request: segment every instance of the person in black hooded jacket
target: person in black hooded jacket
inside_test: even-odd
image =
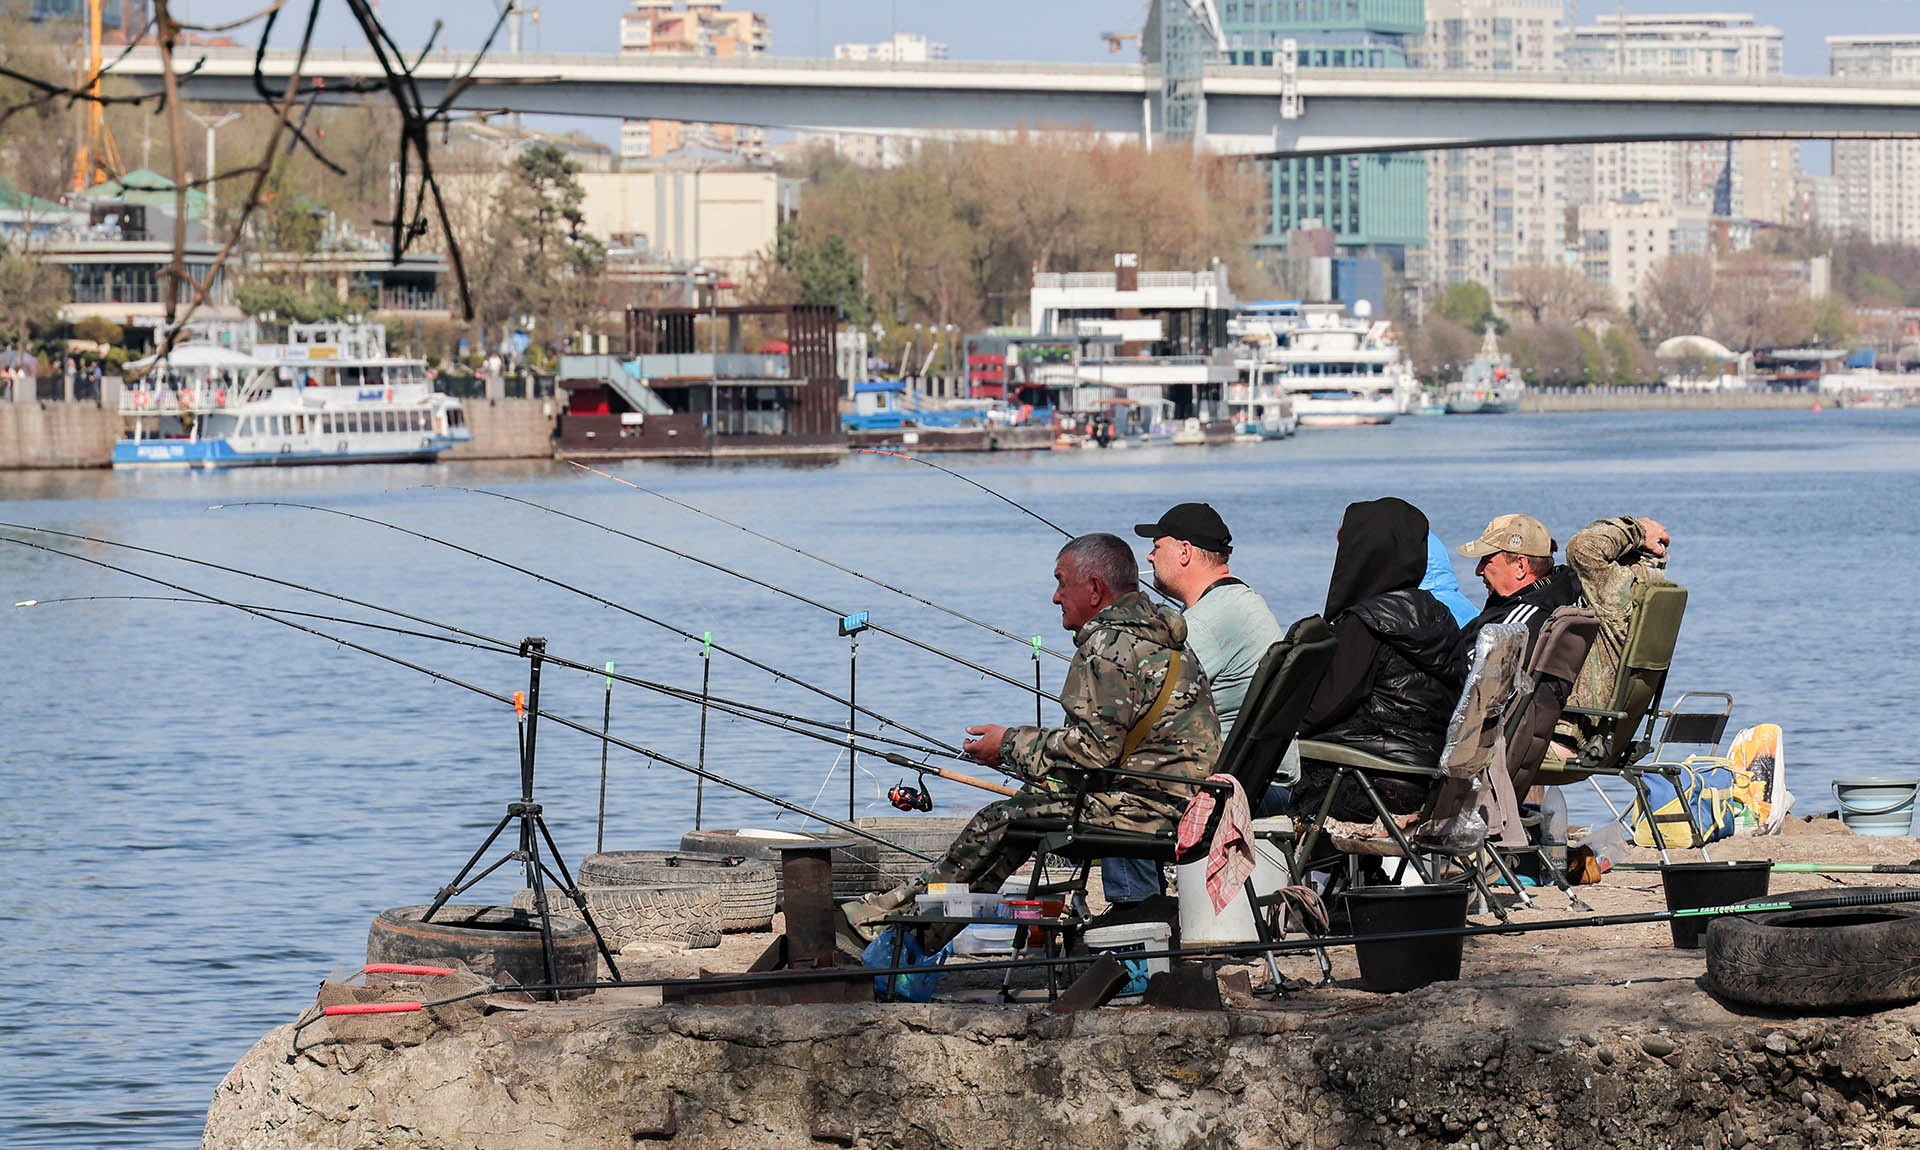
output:
[[[1343,521],[1324,614],[1337,640],[1334,659],[1303,720],[1299,738],[1343,744],[1395,762],[1431,768],[1438,760],[1463,680],[1452,659],[1458,629],[1452,614],[1436,597],[1418,588],[1426,572],[1428,518],[1404,500],[1391,497],[1348,505]],[[1335,775],[1335,767],[1308,760],[1290,802],[1295,815],[1317,815]],[[1403,814],[1418,809],[1428,790],[1423,781],[1380,775],[1369,778],[1388,808]],[[1356,782],[1348,778],[1334,799],[1331,818],[1371,822],[1377,815]]]

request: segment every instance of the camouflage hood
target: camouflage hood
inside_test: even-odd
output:
[[[1102,629],[1112,629],[1123,633],[1129,638],[1156,646],[1179,649],[1185,646],[1188,635],[1187,624],[1183,616],[1172,608],[1156,605],[1145,592],[1135,591],[1124,594],[1099,612],[1074,634],[1076,648],[1083,648]]]

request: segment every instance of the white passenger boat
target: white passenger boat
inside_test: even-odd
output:
[[[1480,351],[1466,366],[1461,379],[1448,385],[1445,395],[1446,412],[1450,414],[1498,414],[1518,411],[1525,391],[1525,382],[1518,368],[1500,351],[1493,327],[1486,327]]]
[[[1389,423],[1402,413],[1403,397],[1418,392],[1411,368],[1401,348],[1389,338],[1390,322],[1371,320],[1371,307],[1363,299],[1349,318],[1343,305],[1287,302],[1253,305],[1229,327],[1253,348],[1252,364],[1269,373],[1277,393],[1286,396],[1300,427],[1323,427]]]
[[[132,362],[118,408],[128,424],[126,436],[114,445],[113,467],[193,469],[383,462],[427,461],[472,436],[459,400],[434,391],[421,360],[386,355],[383,328],[374,325],[292,324],[288,343],[241,350],[210,342],[182,342],[163,358]]]

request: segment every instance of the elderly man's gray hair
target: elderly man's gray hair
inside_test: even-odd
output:
[[[1117,596],[1137,589],[1139,574],[1138,564],[1131,547],[1119,537],[1106,533],[1093,533],[1074,538],[1061,548],[1058,558],[1066,562],[1071,570],[1085,577],[1099,577]]]

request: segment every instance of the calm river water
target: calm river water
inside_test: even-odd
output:
[[[482,841],[518,788],[512,713],[476,693],[222,606],[107,598],[4,611],[5,880],[0,955],[11,999],[0,1013],[0,1113],[8,1145],[191,1145],[221,1076],[261,1034],[310,1003],[318,979],[361,962],[367,923],[382,907],[428,901]],[[1920,774],[1920,730],[1906,676],[1920,660],[1913,561],[1920,553],[1920,411],[1437,418],[1220,448],[939,458],[1070,529],[1121,531],[1186,498],[1214,502],[1237,535],[1233,568],[1265,594],[1284,621],[1319,609],[1345,503],[1395,493],[1420,505],[1451,544],[1477,535],[1492,514],[1527,509],[1561,538],[1604,514],[1651,514],[1673,530],[1672,575],[1693,592],[1672,685],[1733,692],[1737,723],[1781,722],[1799,812],[1828,809],[1835,774]],[[1034,664],[1019,646],[608,480],[546,462],[180,474],[0,474],[5,520],[114,539],[259,572],[499,637],[546,636],[555,654],[697,688],[701,648],[641,619],[485,561],[380,527],[310,510],[237,506],[250,499],[311,503],[395,522],[537,570],[841,693],[849,661],[832,616],[628,541],[512,503],[426,484],[481,486],[549,504],[758,575],[1026,679]],[[1055,533],[955,479],[897,459],[857,455],[818,464],[624,465],[618,474],[1004,626],[1065,646],[1049,596]],[[859,700],[903,724],[955,741],[971,720],[1033,721],[1019,690],[872,633],[858,653]],[[847,778],[833,748],[738,722],[715,721],[707,755],[714,770],[844,816]],[[672,847],[694,817],[690,777],[622,751],[609,760],[608,848]],[[540,796],[569,862],[593,850],[601,757],[597,742],[550,725],[540,736]],[[0,545],[4,599],[181,594],[71,557]],[[373,618],[370,612],[229,574],[103,546],[61,547],[235,601]],[[313,621],[309,624],[499,692],[525,686],[516,659],[399,634]],[[687,761],[696,753],[697,710],[622,687],[612,698],[614,733]],[[842,707],[716,654],[712,690],[838,721]],[[544,680],[546,706],[597,726],[604,701],[599,677],[553,669]],[[709,786],[707,826],[796,826],[796,818]],[[878,814],[898,772],[862,764],[857,805]],[[943,814],[977,806],[974,792],[934,784]],[[500,871],[474,895],[503,902],[518,882]],[[1596,804],[1575,792],[1576,822]],[[1456,561],[1477,600],[1470,561]],[[1045,662],[1051,689],[1065,664]]]

